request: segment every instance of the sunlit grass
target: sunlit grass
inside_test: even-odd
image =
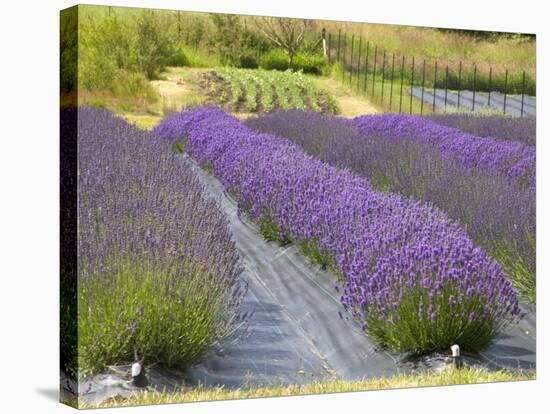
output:
[[[436,373],[402,374],[387,378],[377,379],[367,379],[356,381],[349,381],[337,379],[319,381],[303,385],[276,386],[270,387],[245,387],[234,389],[227,389],[221,386],[210,388],[199,387],[186,389],[171,393],[167,392],[147,391],[139,392],[127,399],[118,398],[108,400],[98,405],[82,403],[79,408],[97,408],[190,402],[239,399],[305,395],[327,393],[364,391],[420,387],[517,381],[531,380],[535,379],[535,372],[513,372],[502,371],[490,372],[478,369],[466,368],[461,370],[449,369]]]

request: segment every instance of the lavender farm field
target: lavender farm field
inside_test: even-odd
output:
[[[531,118],[536,86],[536,34],[401,26],[281,17],[106,6],[78,5],[60,12],[60,240],[60,395],[62,402],[80,409],[169,403],[534,379],[536,374],[536,120]],[[475,93],[476,107],[468,112],[453,109],[453,92],[465,103]],[[506,95],[506,111],[474,111],[480,103],[503,104]],[[449,106],[430,101],[432,89],[449,94]]]
[[[446,348],[453,343],[460,343],[463,348],[474,352],[486,348],[498,332],[517,321],[519,310],[517,297],[501,268],[473,243],[461,227],[436,208],[396,195],[380,193],[372,189],[367,180],[319,161],[288,141],[271,135],[254,132],[217,108],[208,107],[174,114],[161,123],[153,132],[172,143],[184,136],[187,150],[199,163],[210,167],[229,193],[236,198],[240,211],[249,215],[258,223],[264,234],[283,243],[296,242],[306,254],[340,274],[343,292],[341,301],[350,316],[361,321],[363,329],[377,344],[402,352],[423,353]]]
[[[186,367],[200,359],[208,350],[238,329],[246,317],[238,311],[247,287],[239,280],[241,264],[225,219],[214,201],[206,197],[195,173],[174,154],[170,146],[154,138],[149,132],[141,131],[105,110],[83,107],[78,110],[78,298],[79,313],[77,322],[79,348],[78,355],[62,359],[63,369],[68,377],[76,380],[101,372],[105,366],[130,363],[137,358],[164,367]],[[74,329],[64,329],[61,337],[73,334]]]
[[[333,165],[347,168],[367,178],[372,185],[380,190],[393,192],[434,204],[461,223],[472,239],[490,253],[503,267],[523,296],[530,301],[535,301],[535,190],[522,179],[518,180],[510,172],[525,164],[525,154],[534,154],[534,148],[523,145],[490,138],[476,144],[474,136],[463,134],[454,128],[442,127],[467,141],[465,145],[453,145],[437,142],[437,134],[427,141],[428,135],[417,133],[410,124],[428,124],[420,130],[438,130],[439,126],[421,118],[403,116],[403,123],[408,127],[396,127],[399,123],[389,123],[397,116],[389,115],[363,117],[351,122],[317,114],[294,111],[276,113],[248,121],[248,125],[259,130],[284,136],[303,147],[311,154]],[[534,177],[534,162],[531,162],[524,176]],[[361,132],[356,123],[370,127],[371,131]]]

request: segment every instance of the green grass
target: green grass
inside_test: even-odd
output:
[[[516,372],[500,371],[490,372],[478,369],[466,368],[461,370],[447,369],[437,373],[402,374],[387,378],[350,381],[335,379],[314,382],[303,385],[298,385],[263,387],[253,387],[249,386],[235,389],[227,389],[221,386],[210,388],[199,387],[186,389],[170,393],[166,392],[146,391],[140,392],[129,398],[114,398],[99,404],[80,403],[79,408],[100,408],[177,403],[191,402],[273,397],[348,392],[366,391],[452,385],[474,384],[533,380],[537,377],[534,372]]]

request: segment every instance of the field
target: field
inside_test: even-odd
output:
[[[334,99],[324,91],[320,90],[307,78],[302,73],[289,71],[283,72],[264,70],[256,70],[225,68],[221,68],[206,75],[205,83],[209,93],[217,103],[236,112],[269,112],[276,109],[287,110],[293,109],[310,110],[327,113],[336,113],[338,110]]]
[[[83,6],[77,23],[72,11],[62,17],[62,62],[69,62],[76,48],[68,34],[74,26],[81,39],[78,66],[62,78],[61,153],[61,288],[62,398],[71,405],[88,408],[394,388],[535,379],[536,360],[536,119],[509,115],[457,113],[440,109],[417,97],[418,75],[402,72],[388,78],[388,61],[361,66],[355,42],[361,34],[385,45],[386,53],[415,53],[420,58],[436,58],[455,71],[454,60],[476,59],[493,68],[495,95],[504,67],[529,71],[528,88],[535,88],[533,37],[343,23],[216,15]],[[273,41],[272,30],[291,28],[301,36]],[[338,30],[346,34],[342,55],[336,59],[333,39]],[[326,27],[332,43],[325,56],[318,29]],[[478,91],[489,86],[480,74]],[[509,87],[518,88],[518,78],[511,77]],[[460,356],[450,354],[458,345]]]

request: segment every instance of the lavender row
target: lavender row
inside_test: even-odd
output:
[[[196,360],[213,344],[232,331],[236,321],[241,321],[238,312],[243,293],[238,284],[240,269],[239,257],[226,221],[215,202],[206,197],[200,183],[191,168],[182,162],[167,144],[156,139],[148,132],[140,130],[105,110],[83,107],[78,110],[78,221],[79,306],[79,330],[81,371],[91,371],[102,368],[98,363],[109,364],[133,358],[133,352],[164,365],[184,365]]]
[[[518,301],[510,283],[499,266],[475,245],[460,226],[435,207],[396,195],[381,193],[373,190],[366,179],[316,159],[288,140],[250,130],[233,117],[214,107],[206,107],[174,114],[162,122],[153,133],[170,142],[185,138],[187,150],[199,163],[208,165],[230,193],[235,195],[239,208],[260,222],[267,218],[275,224],[281,236],[294,241],[311,243],[332,256],[344,280],[342,303],[348,312],[363,323],[363,328],[381,345],[408,352],[424,352],[445,347],[457,341],[466,349],[476,350],[487,346],[496,333],[519,315]]]
[[[535,190],[532,186],[520,191],[517,185],[498,173],[467,167],[453,158],[443,156],[438,148],[405,134],[397,138],[388,138],[382,130],[368,135],[360,132],[352,122],[334,117],[300,111],[285,112],[276,112],[245,122],[249,126],[260,131],[275,134],[290,139],[311,154],[332,165],[347,168],[364,177],[378,190],[397,193],[434,204],[461,223],[472,239],[497,259],[514,282],[516,288],[530,301],[535,301],[536,249],[535,239],[536,215]]]
[[[501,116],[480,116],[465,114],[437,114],[429,117],[429,119],[439,124],[458,129],[466,133],[482,137],[492,137],[507,140],[520,142],[533,147],[536,145],[536,120],[531,118],[516,118]]]
[[[416,116],[399,114],[382,114],[380,115],[365,115],[354,119],[353,122],[362,133],[369,135],[375,134],[394,139],[405,137],[416,140],[438,149],[442,155],[449,157],[459,162],[464,167],[477,169],[479,171],[495,172],[505,176],[511,180],[529,186],[535,187],[536,171],[536,163],[535,148],[519,142],[509,141],[488,137],[481,137],[469,134],[456,129],[435,123],[426,118]]]

